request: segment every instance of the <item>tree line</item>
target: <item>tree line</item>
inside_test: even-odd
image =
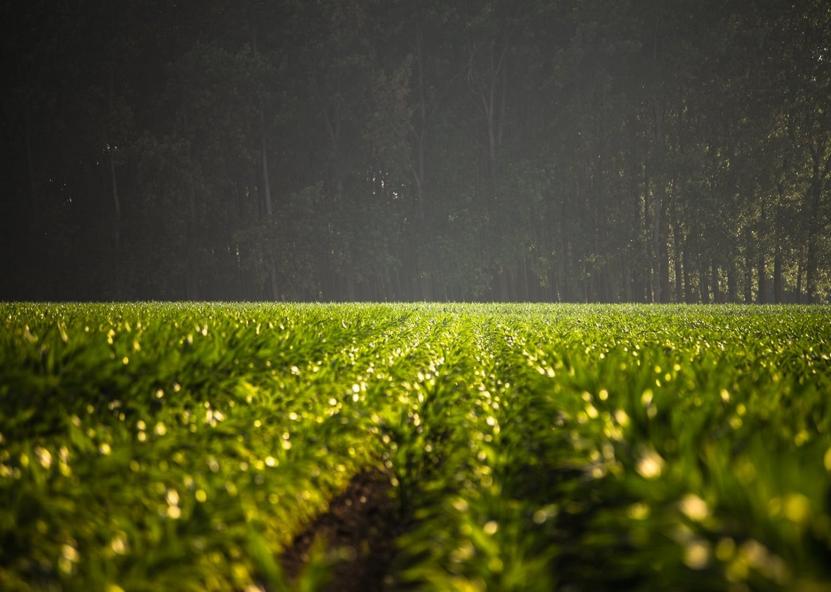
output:
[[[0,297],[34,299],[495,300],[689,302],[820,302],[829,300],[831,257],[829,195],[831,191],[831,7],[826,0],[175,0],[31,0],[2,4],[4,88],[0,124],[4,197],[0,203]]]

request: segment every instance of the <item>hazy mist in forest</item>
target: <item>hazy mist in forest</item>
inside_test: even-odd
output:
[[[4,2],[0,8],[0,55],[5,79],[0,112],[0,299],[401,300],[720,302],[827,302],[831,291],[831,5],[825,0],[272,0],[32,0]]]

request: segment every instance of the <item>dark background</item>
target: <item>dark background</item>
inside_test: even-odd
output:
[[[831,239],[828,234],[831,163],[831,3],[821,0],[788,2],[776,0],[423,0],[24,0],[0,2],[3,88],[0,107],[0,299],[546,300],[553,301],[815,302],[828,300]]]

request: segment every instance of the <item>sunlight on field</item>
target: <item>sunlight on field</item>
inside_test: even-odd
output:
[[[1,304],[0,311],[0,586],[4,589],[132,589],[283,590],[290,575],[318,589],[326,573],[337,579],[344,564],[373,563],[379,543],[391,556],[383,562],[385,585],[392,590],[410,585],[436,590],[819,589],[831,585],[829,489],[831,482],[831,312],[821,307],[501,305],[220,305],[196,304],[75,305]],[[340,551],[319,539],[342,523],[384,529],[384,540]]]

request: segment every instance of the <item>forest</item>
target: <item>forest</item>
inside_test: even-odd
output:
[[[0,60],[6,82],[0,100],[0,300],[282,300],[815,303],[831,300],[831,4],[823,0],[14,0],[0,4]]]

